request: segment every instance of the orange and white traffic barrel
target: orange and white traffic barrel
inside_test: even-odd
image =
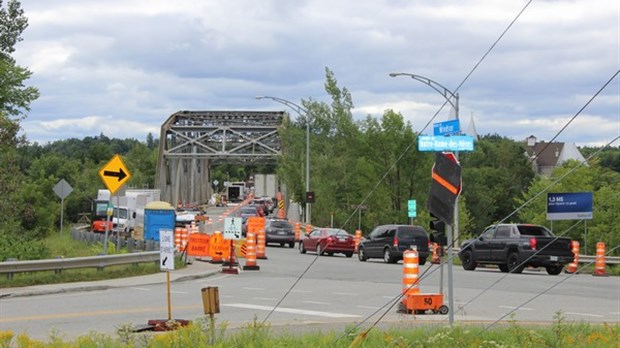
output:
[[[404,300],[406,300],[407,295],[411,295],[419,293],[420,291],[418,284],[419,268],[419,255],[414,245],[413,250],[408,250],[404,251],[403,256],[403,267],[402,292],[404,295]]]
[[[181,247],[180,251],[184,251],[186,247],[189,240],[189,235],[187,225],[186,228],[181,228],[180,235],[180,241]]]
[[[596,276],[607,276],[606,269],[606,264],[605,251],[606,247],[604,242],[598,242],[596,247],[596,251],[595,268],[593,275]]]
[[[358,247],[361,240],[361,234],[362,236],[361,230],[357,229],[356,229],[354,237],[355,246],[354,249],[354,253],[357,253],[358,251]]]
[[[569,263],[566,269],[565,268],[565,273],[574,274],[572,273],[577,273],[578,270],[579,254],[580,243],[576,240],[572,240],[571,243],[572,252],[574,256],[574,258],[573,262]]]
[[[258,233],[257,238],[257,258],[260,259],[267,259],[266,252],[266,237],[264,228],[261,228]]]
[[[295,241],[299,241],[300,239],[300,224],[298,221],[296,224],[295,222],[294,229]]]
[[[431,263],[434,264],[440,264],[441,262],[441,260],[439,254],[439,249],[440,247],[438,243],[432,243],[432,256]]]
[[[174,243],[176,250],[180,252],[182,251],[181,236],[181,232],[182,228],[178,227],[174,229]]]
[[[246,263],[242,270],[258,270],[261,268],[257,264],[256,236],[254,232],[248,231],[246,239],[246,253],[245,255],[246,259]]]
[[[307,224],[306,223],[305,230],[308,235],[312,230],[313,227],[311,226],[313,225]]]

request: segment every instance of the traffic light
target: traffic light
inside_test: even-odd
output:
[[[431,241],[440,244],[438,245],[444,246],[447,244],[447,240],[445,232],[445,222],[438,219],[431,213],[431,220],[429,224],[429,228],[436,232],[431,232]]]

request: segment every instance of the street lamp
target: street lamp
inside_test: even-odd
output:
[[[269,96],[257,96],[254,98],[258,100],[265,99],[269,99],[287,106],[296,112],[300,117],[305,116],[306,118],[306,193],[310,191],[310,131],[308,114],[308,110],[295,103],[285,99],[277,97]],[[311,224],[311,204],[308,202],[306,202],[306,209],[305,223],[309,225]]]
[[[423,83],[429,86],[443,96],[447,103],[448,103],[455,109],[455,118],[459,120],[459,96],[437,82],[423,76],[409,73],[390,73],[389,76],[393,77],[402,76],[406,76]],[[454,209],[454,218],[452,232],[448,224],[447,228],[448,262],[448,287],[449,307],[454,309],[452,275],[453,245],[453,241],[458,241],[458,197],[456,197]],[[453,323],[453,313],[451,310],[449,320],[451,326]],[[458,161],[458,152],[456,155]],[[452,238],[453,234],[454,231],[454,238]]]

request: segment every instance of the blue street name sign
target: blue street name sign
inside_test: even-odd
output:
[[[435,136],[448,135],[455,134],[459,132],[460,130],[460,124],[459,119],[453,119],[455,120],[451,120],[443,122],[436,123],[433,125],[434,133]]]
[[[442,151],[474,151],[474,140],[473,136],[463,135],[457,136],[418,136],[418,151],[433,151],[437,152]]]
[[[547,220],[569,220],[592,219],[593,217],[592,211],[593,207],[593,196],[592,192],[575,192],[571,193],[547,193]]]

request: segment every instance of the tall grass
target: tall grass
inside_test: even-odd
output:
[[[559,313],[555,322],[549,325],[524,326],[512,321],[485,331],[484,325],[467,325],[445,326],[417,323],[404,325],[391,329],[375,329],[361,336],[357,333],[331,331],[325,332],[297,333],[292,326],[291,331],[274,334],[269,325],[260,324],[255,320],[242,329],[234,332],[226,332],[226,323],[220,324],[217,329],[210,328],[210,321],[204,317],[199,318],[190,324],[172,331],[157,333],[133,333],[131,326],[122,326],[117,330],[118,337],[112,337],[93,332],[70,341],[63,341],[58,333],[53,333],[48,342],[33,340],[23,335],[14,336],[9,332],[0,332],[0,346],[5,347],[137,347],[155,347],[159,348],[182,347],[240,347],[247,348],[312,347],[321,348],[356,347],[363,348],[367,347],[398,348],[405,347],[438,348],[472,347],[487,348],[511,347],[526,348],[551,347],[571,347],[590,348],[617,347],[620,340],[619,324],[601,324],[567,323]]]

